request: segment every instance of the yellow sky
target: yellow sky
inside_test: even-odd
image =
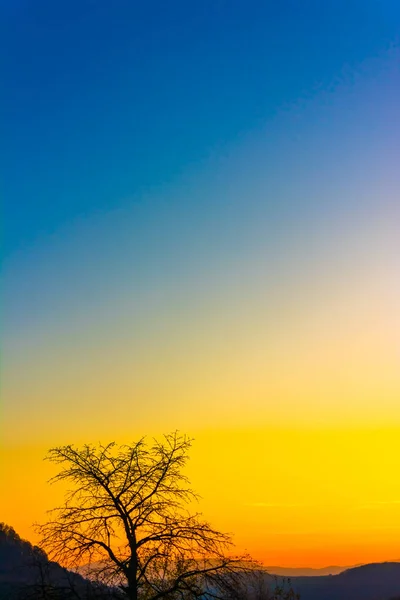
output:
[[[193,486],[203,496],[198,508],[216,527],[233,533],[238,550],[251,552],[254,557],[270,564],[289,566],[322,566],[330,564],[349,565],[364,562],[399,559],[398,538],[400,531],[400,480],[398,476],[399,428],[356,429],[352,428],[287,428],[268,426],[262,428],[226,430],[193,430],[195,438],[187,471]],[[11,448],[2,454],[2,519],[13,524],[20,534],[34,541],[35,536],[30,524],[45,519],[45,512],[60,502],[63,490],[45,483],[55,468],[42,461],[44,446]]]

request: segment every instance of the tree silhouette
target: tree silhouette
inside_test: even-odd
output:
[[[233,596],[234,589],[239,587],[239,580],[249,568],[249,561],[241,557],[231,557],[226,554],[232,544],[230,536],[215,530],[197,514],[189,513],[188,506],[197,497],[183,472],[192,440],[174,432],[148,444],[144,438],[135,444],[119,446],[114,443],[96,446],[88,445],[79,448],[69,445],[50,449],[47,459],[61,466],[60,472],[50,481],[68,481],[73,487],[66,494],[64,505],[53,510],[49,521],[38,527],[42,539],[41,543],[52,558],[71,568],[85,564],[85,574],[114,587],[117,596],[134,600],[183,600],[197,598],[221,599]]]

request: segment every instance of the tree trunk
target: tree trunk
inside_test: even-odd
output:
[[[138,600],[138,592],[136,584],[135,583],[132,587],[129,583],[128,585],[125,589],[126,594],[129,599],[130,600]]]
[[[127,575],[127,580],[126,593],[129,599],[130,600],[138,600],[137,572],[137,557],[133,555],[129,563]]]

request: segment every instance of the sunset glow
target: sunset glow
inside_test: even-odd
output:
[[[209,20],[194,6],[166,16],[160,8],[144,39],[138,25],[125,25],[134,15],[127,3],[108,34],[105,11],[76,20],[72,5],[57,9],[10,6],[8,16],[26,47],[33,47],[31,61],[10,67],[7,133],[4,276],[3,290],[1,518],[32,542],[36,540],[32,526],[62,500],[63,489],[47,485],[54,468],[42,459],[52,445],[104,441],[126,442],[178,430],[194,437],[188,473],[194,489],[203,497],[198,508],[213,525],[232,534],[240,552],[247,551],[267,565],[320,567],[400,559],[400,191],[399,48],[395,32],[400,20],[398,3],[354,1],[338,10],[307,5],[290,18],[260,3],[236,3],[230,12],[207,1]],[[138,22],[153,19],[144,8]]]

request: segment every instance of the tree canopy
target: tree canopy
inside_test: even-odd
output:
[[[226,598],[228,593],[233,597],[238,578],[248,566],[244,557],[232,557],[227,554],[232,545],[231,537],[214,529],[197,513],[189,512],[190,505],[197,497],[183,472],[192,440],[176,432],[149,442],[144,438],[130,445],[85,445],[80,448],[70,445],[54,448],[49,451],[48,459],[62,468],[52,481],[66,481],[72,486],[66,494],[64,505],[53,510],[49,521],[39,527],[43,546],[52,558],[71,568],[84,565],[88,575],[115,587],[117,595],[134,600],[147,600],[205,598]]]

